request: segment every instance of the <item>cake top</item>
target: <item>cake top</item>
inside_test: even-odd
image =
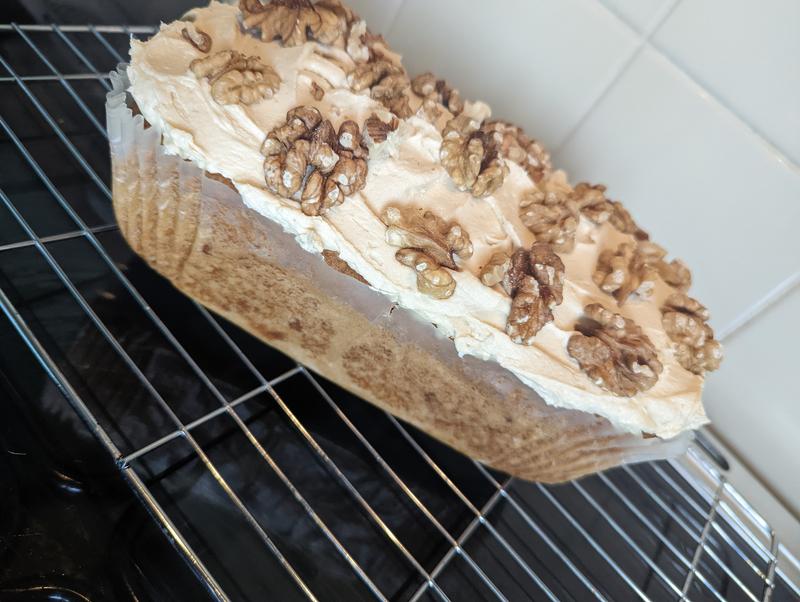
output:
[[[515,126],[492,118],[487,104],[465,100],[445,82],[428,73],[410,79],[396,53],[359,18],[336,0],[275,0],[263,6],[259,0],[242,0],[239,7],[216,3],[192,12],[191,20],[169,23],[147,42],[131,41],[130,90],[146,120],[162,131],[164,148],[232,181],[247,206],[279,224],[309,252],[334,254],[374,289],[433,324],[455,344],[457,351],[501,364],[538,393],[548,404],[602,415],[624,430],[669,437],[707,422],[701,402],[704,370],[714,369],[722,358],[704,307],[686,294],[691,278],[688,269],[651,241],[621,204],[608,199],[604,186],[569,183],[564,171],[554,170],[544,149]]]

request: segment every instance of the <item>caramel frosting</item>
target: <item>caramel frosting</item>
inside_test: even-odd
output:
[[[392,117],[380,103],[370,98],[369,91],[353,92],[347,82],[347,74],[355,65],[345,49],[308,42],[292,47],[261,40],[241,28],[239,8],[214,2],[209,7],[193,11],[194,21],[165,24],[149,42],[131,41],[130,90],[146,120],[162,132],[165,150],[231,180],[248,207],[282,226],[310,253],[335,252],[374,289],[438,327],[438,331],[451,338],[459,354],[473,356],[500,364],[537,392],[548,404],[602,415],[624,431],[650,433],[667,438],[707,422],[701,402],[703,378],[684,369],[675,358],[671,343],[662,326],[660,305],[674,291],[659,278],[649,301],[632,299],[621,307],[591,279],[601,250],[635,240],[606,223],[599,226],[581,216],[574,250],[559,254],[566,268],[562,303],[553,309],[554,320],[541,329],[530,346],[514,344],[504,330],[512,302],[500,287],[486,287],[479,279],[480,270],[494,253],[530,247],[535,238],[519,218],[520,197],[535,185],[521,166],[507,160],[509,172],[495,193],[480,199],[457,189],[440,163],[441,127],[450,115],[445,113],[432,125],[421,112],[401,121],[385,142],[370,145],[366,186],[320,217],[305,216],[297,202],[275,196],[266,189],[260,148],[268,132],[285,121],[287,111],[299,105],[315,106],[336,128],[347,118],[361,125],[373,113],[387,121]],[[656,347],[664,369],[653,388],[632,397],[616,396],[592,382],[565,350],[586,305],[596,302],[636,322]],[[439,300],[418,292],[414,272],[394,259],[397,249],[387,244],[380,214],[388,205],[428,208],[447,221],[457,223],[470,236],[475,252],[451,273],[457,285],[453,296]],[[276,71],[282,82],[272,97],[250,104],[219,104],[212,96],[208,80],[194,76],[189,63],[206,55],[183,36],[183,28],[205,32],[212,40],[211,54],[231,48],[246,56],[255,56]],[[487,104],[466,102],[465,113],[480,120],[491,114]],[[413,96],[412,111],[419,108],[423,99]],[[561,171],[550,177],[567,178]]]

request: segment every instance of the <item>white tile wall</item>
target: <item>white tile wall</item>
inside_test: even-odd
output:
[[[697,280],[692,292],[710,307],[717,332],[731,332],[724,367],[708,379],[706,402],[716,430],[796,512],[800,514],[800,481],[796,459],[800,456],[800,390],[796,380],[800,318],[800,176],[800,6],[798,0],[528,0],[395,0],[391,2],[360,0],[359,11],[378,20],[392,45],[404,54],[411,73],[432,70],[447,78],[468,97],[488,100],[498,115],[516,122],[556,151],[556,162],[570,170],[574,176],[608,184],[612,195],[624,201],[655,239],[692,265]],[[794,282],[773,306],[767,302]]]
[[[371,31],[378,33],[387,33],[395,18],[402,4],[402,0],[347,0],[347,5],[351,7],[361,17],[368,22]]]
[[[689,73],[738,114],[750,125],[772,142],[796,164],[800,164],[800,67],[800,2],[793,0],[692,0],[682,2],[653,37],[654,44],[661,48]]]
[[[405,0],[389,35],[392,45],[405,56],[407,68],[414,75],[430,70],[451,82],[468,98],[485,100],[493,107],[495,115],[520,124],[549,146],[556,147],[589,107],[607,83],[621,68],[636,46],[636,38],[632,31],[599,4],[582,0],[537,1],[525,0],[506,0],[488,3],[483,0]]]
[[[602,0],[603,3],[613,12],[638,32],[645,32],[652,26],[662,12],[667,9],[675,0]]]
[[[797,363],[800,358],[798,343],[800,339],[800,286],[792,291],[754,320],[732,335],[726,343],[726,359],[720,370],[708,382],[705,394],[706,406],[715,429],[732,449],[747,459],[748,463],[757,467],[762,476],[794,512],[800,515],[800,444],[800,381],[797,377]]]

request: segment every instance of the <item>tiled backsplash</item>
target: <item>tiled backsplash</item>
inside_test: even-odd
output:
[[[466,96],[490,102],[496,115],[519,124],[553,151],[556,164],[568,170],[573,179],[607,183],[611,196],[623,200],[655,240],[692,266],[696,283],[691,291],[711,309],[714,328],[724,340],[727,358],[720,370],[709,377],[705,400],[716,431],[795,512],[800,515],[800,381],[797,377],[800,333],[800,236],[795,231],[800,221],[800,3],[796,0],[503,0],[354,0],[350,3],[403,54],[413,75],[429,69],[446,78]]]

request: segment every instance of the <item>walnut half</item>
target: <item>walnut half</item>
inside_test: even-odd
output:
[[[387,225],[386,242],[401,249],[396,254],[396,259],[402,264],[413,268],[417,274],[417,289],[424,293],[438,299],[451,297],[456,287],[455,281],[446,268],[458,270],[454,257],[467,258],[473,254],[473,248],[468,234],[457,224],[449,225],[440,217],[431,212],[408,208],[404,209],[388,206],[381,214],[382,221]]]
[[[609,200],[605,194],[607,187],[601,184],[595,186],[582,182],[575,186],[573,196],[581,213],[596,224],[609,223],[621,232],[632,235],[638,240],[649,240],[649,235],[637,225],[627,210],[621,202]]]
[[[464,102],[461,98],[458,90],[450,87],[444,79],[438,79],[429,71],[414,78],[411,82],[411,89],[419,96],[423,99],[423,103],[431,103],[440,105],[444,107],[454,116],[459,115],[464,109]]]
[[[567,350],[594,383],[616,395],[629,397],[652,388],[656,383],[663,367],[657,356],[654,345],[635,322],[604,308],[601,304],[589,304],[584,309],[584,317],[574,326],[578,332],[570,337],[567,346]]]
[[[563,299],[564,264],[548,243],[534,243],[529,251],[519,249],[510,257],[510,263],[501,281],[502,286],[512,298],[512,303],[506,326],[506,332],[515,344],[531,345],[536,335],[545,325],[553,320],[552,308],[560,304]]]
[[[557,172],[542,181],[532,190],[523,194],[519,209],[519,215],[522,222],[536,237],[537,241],[551,243],[555,251],[568,253],[574,249],[576,233],[579,221],[579,214],[577,205],[572,196],[572,189],[567,182],[562,172]]]
[[[632,294],[646,300],[652,295],[657,274],[654,264],[660,261],[660,256],[654,256],[646,252],[653,245],[649,243],[647,248],[631,243],[621,243],[616,250],[606,249],[601,252],[593,277],[594,282],[605,292],[614,296],[620,306],[624,304]]]
[[[664,259],[667,250],[648,240],[641,240],[635,243],[621,243],[616,250],[606,249],[601,252],[593,277],[594,282],[605,292],[614,296],[621,307],[632,294],[644,299],[649,298],[652,294],[657,276],[660,275],[665,282],[683,292],[688,289],[691,279],[691,274],[688,269],[680,260],[675,259],[669,264]]]
[[[676,345],[675,354],[680,364],[686,369],[701,376],[705,371],[715,371],[720,365],[722,358],[722,349],[720,343],[714,339],[714,332],[707,323],[709,316],[707,309],[696,300],[682,293],[675,293],[668,298],[662,308],[662,324],[667,334]]]
[[[442,133],[443,139],[440,150],[440,161],[460,191],[470,191],[475,197],[484,197],[489,195],[500,187],[507,173],[508,169],[499,153],[502,138],[498,133],[487,130],[477,121],[462,113],[446,124]]]
[[[486,131],[497,133],[500,137],[500,154],[505,158],[522,166],[534,183],[538,183],[548,176],[552,169],[549,155],[538,142],[528,137],[520,127],[503,121],[496,120],[487,122],[485,126]]]
[[[262,152],[265,156],[264,171],[267,188],[279,196],[299,201],[303,212],[307,215],[321,215],[330,208],[343,202],[345,197],[353,194],[366,185],[368,151],[363,142],[358,125],[350,120],[343,121],[337,134],[329,120],[323,118],[315,107],[298,106],[287,113],[286,122],[270,131],[262,146]]]
[[[417,249],[404,248],[397,251],[396,258],[402,264],[413,268],[417,275],[417,288],[421,292],[437,299],[443,299],[451,297],[455,290],[456,284],[451,274],[425,253]]]
[[[280,40],[285,46],[298,46],[308,41],[313,40],[326,44],[331,44],[342,38],[347,30],[349,13],[340,2],[333,0],[313,3],[309,0],[272,0],[265,4],[258,0],[240,0],[240,7],[243,17],[243,24],[246,29],[258,28],[264,41]]]
[[[234,50],[223,50],[207,57],[196,59],[190,63],[190,70],[199,78],[207,78],[210,84],[212,97],[222,105],[241,103],[247,105],[253,104],[263,99],[271,98],[281,83],[281,79],[272,67],[262,63],[260,58],[255,56],[247,57]]]
[[[376,60],[357,64],[347,76],[348,83],[353,91],[357,92],[369,89],[371,98],[381,103],[390,111],[400,118],[407,118],[412,114],[409,102],[410,81],[404,69],[389,60],[383,59]]]
[[[459,269],[455,261],[455,255],[465,260],[473,254],[473,247],[468,234],[457,224],[449,225],[440,217],[430,211],[424,211],[411,208],[401,208],[389,206],[382,211],[381,220],[387,225],[386,240],[390,245],[402,248],[413,248],[423,251],[439,265],[455,270]]]

